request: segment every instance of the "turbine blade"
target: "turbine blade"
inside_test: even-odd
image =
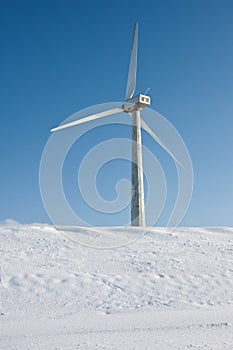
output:
[[[169,149],[164,145],[160,139],[151,129],[143,119],[141,117],[141,127],[158,143],[172,158],[175,162],[183,168],[184,168],[183,166],[177,159]]]
[[[94,120],[100,118],[110,115],[118,113],[123,111],[123,108],[115,108],[113,109],[112,109],[102,112],[90,116],[84,117],[86,118],[79,119],[75,121],[65,124],[59,126],[50,130],[52,132],[67,128],[72,126],[80,124]]]
[[[133,40],[131,52],[130,62],[128,76],[127,86],[126,90],[126,94],[125,98],[128,99],[132,97],[135,91],[136,87],[136,79],[137,63],[137,59],[138,39],[138,23],[135,23]]]

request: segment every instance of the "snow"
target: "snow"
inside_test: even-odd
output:
[[[105,242],[115,245],[135,241],[131,244],[113,249],[96,249],[80,245],[68,239],[53,227],[46,224],[20,225],[10,219],[0,226],[0,285],[1,289],[0,310],[0,349],[166,349],[232,349],[233,339],[233,228],[178,228],[174,231],[163,228],[154,228],[149,230],[126,228],[113,228],[97,229],[77,228],[75,234],[82,242],[100,247]]]

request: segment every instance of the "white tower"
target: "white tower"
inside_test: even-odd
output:
[[[135,110],[132,114],[132,158],[131,163],[132,170],[131,179],[132,183],[131,196],[131,226],[145,226],[145,219],[144,196],[143,172],[142,155],[141,129],[140,110]]]

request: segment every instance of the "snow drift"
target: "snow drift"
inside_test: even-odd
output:
[[[137,349],[187,349],[192,346],[199,349],[232,349],[233,339],[233,228],[178,228],[172,233],[163,228],[154,228],[130,245],[112,249],[95,249],[82,246],[70,241],[58,232],[53,226],[37,224],[31,225],[20,225],[9,221],[0,227],[1,277],[0,281],[1,293],[0,316],[0,349],[72,349],[76,348]],[[131,235],[136,238],[142,234],[144,230],[105,228],[103,232],[123,241]],[[98,244],[101,235],[79,228],[77,234],[84,235],[86,240]]]

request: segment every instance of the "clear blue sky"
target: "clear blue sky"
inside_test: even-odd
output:
[[[1,125],[0,220],[12,218],[21,222],[50,222],[40,199],[38,174],[41,154],[49,136],[49,129],[58,124],[66,117],[83,108],[105,102],[120,101],[124,98],[133,26],[135,21],[139,21],[139,55],[138,86],[142,92],[151,87],[152,108],[168,118],[181,134],[189,150],[193,163],[195,178],[193,197],[189,210],[181,225],[233,225],[233,163],[232,159],[233,139],[233,2],[229,0],[207,0],[95,1],[23,1],[1,1],[0,10],[1,53],[0,58],[0,109]]]

